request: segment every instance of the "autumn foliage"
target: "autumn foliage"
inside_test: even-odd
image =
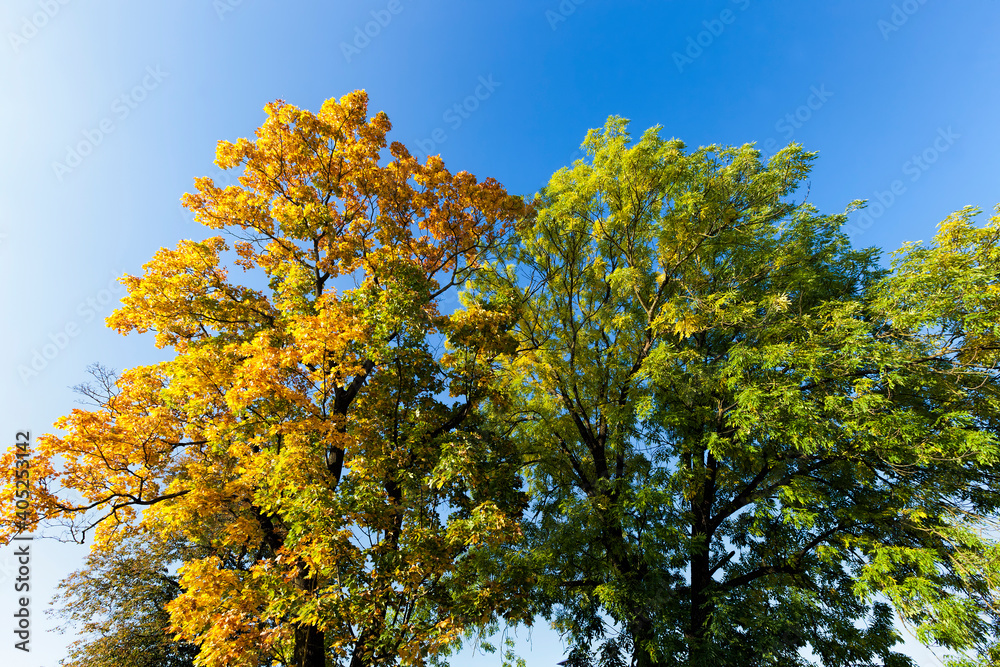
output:
[[[310,667],[440,664],[467,636],[545,616],[567,641],[570,667],[759,666],[912,666],[899,645],[898,618],[928,644],[954,652],[957,666],[1000,665],[1000,439],[1000,215],[977,227],[968,206],[945,220],[932,242],[906,244],[884,268],[876,248],[854,249],[842,229],[852,209],[830,216],[795,198],[816,157],[794,143],[765,161],[754,145],[692,149],[652,128],[635,142],[621,117],[588,134],[585,158],[558,172],[529,205],[492,180],[447,171],[438,156],[419,163],[400,143],[388,144],[386,114],[368,115],[366,94],[356,91],[312,113],[275,101],[254,139],[218,143],[217,165],[240,172],[238,184],[221,187],[204,177],[182,201],[215,236],[159,250],[140,274],[121,278],[129,292],[107,323],[122,334],[152,334],[167,360],[114,373],[97,365],[94,382],[79,389],[93,404],[59,419],[56,434],[39,437],[32,461],[33,499],[26,518],[15,511],[15,453],[0,459],[0,540],[39,527],[63,526],[75,540],[94,539],[88,567],[66,581],[63,597],[98,640],[75,645],[73,665],[97,667],[141,658],[129,633],[142,631],[148,654],[205,667],[281,666]],[[102,606],[134,610],[135,625],[85,617]]]
[[[366,94],[357,91],[312,113],[278,101],[266,107],[267,119],[254,139],[218,143],[217,165],[242,171],[238,184],[222,188],[203,177],[183,202],[203,225],[226,234],[159,250],[139,275],[122,278],[129,292],[107,324],[123,334],[154,332],[157,347],[172,349],[170,360],[101,377],[94,410],[75,410],[55,424],[64,434],[40,437],[35,458],[35,522],[65,521],[81,539],[93,528],[95,551],[110,550],[142,526],[199,546],[205,555],[183,563],[180,595],[168,605],[177,636],[198,645],[201,665],[326,664],[326,656],[353,666],[421,662],[448,646],[467,625],[517,613],[518,586],[504,584],[506,572],[492,555],[520,535],[515,517],[523,507],[513,449],[478,417],[477,406],[486,396],[496,342],[479,335],[509,316],[488,308],[443,313],[440,304],[527,208],[494,181],[447,171],[438,156],[421,164],[396,142],[387,148],[388,119],[383,112],[368,118]],[[10,537],[14,526],[7,515],[3,535]]]

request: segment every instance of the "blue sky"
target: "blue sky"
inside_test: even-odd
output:
[[[324,100],[364,87],[370,95],[370,111],[385,110],[394,124],[393,137],[421,153],[440,153],[449,169],[495,177],[512,192],[531,195],[560,167],[571,163],[586,132],[614,114],[631,119],[634,136],[656,123],[691,146],[754,142],[767,151],[793,140],[819,152],[808,196],[823,212],[840,212],[853,199],[871,199],[867,217],[851,216],[854,243],[893,250],[905,241],[928,239],[946,214],[971,203],[989,213],[1000,200],[1000,38],[1000,3],[995,0],[845,0],[833,3],[764,2],[760,0],[661,1],[539,0],[492,2],[369,1],[181,0],[159,3],[68,0],[4,0],[0,15],[0,266],[3,282],[3,364],[0,385],[0,436],[11,441],[19,428],[39,434],[76,405],[70,386],[86,380],[85,367],[96,361],[119,369],[159,359],[148,337],[120,337],[101,325],[121,294],[113,278],[139,269],[159,247],[210,235],[185,214],[178,201],[197,175],[220,176],[213,164],[215,141],[249,136],[264,119],[263,105],[277,98],[315,111]],[[56,665],[70,636],[50,635],[43,613],[57,581],[82,562],[82,548],[40,541],[33,567],[35,633],[31,658],[13,650],[7,628],[0,622],[0,662],[17,665]],[[527,658],[529,667],[555,664],[562,652],[554,635],[537,626]],[[0,617],[9,619],[14,603],[12,549],[0,550]],[[479,658],[465,664],[499,665],[499,657]]]

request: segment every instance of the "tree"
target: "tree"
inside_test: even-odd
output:
[[[196,179],[197,192],[182,199],[202,224],[233,236],[232,247],[221,235],[158,251],[140,275],[122,278],[129,292],[107,323],[123,334],[154,332],[157,347],[173,349],[170,360],[121,372],[95,410],[76,410],[56,423],[65,434],[40,437],[32,464],[35,485],[30,525],[65,520],[80,540],[93,529],[95,557],[112,552],[140,528],[184,540],[204,552],[181,566],[180,593],[167,606],[176,637],[198,646],[198,666],[284,664],[294,666],[420,664],[445,650],[467,626],[497,618],[523,619],[521,576],[500,562],[496,552],[520,539],[516,518],[523,507],[515,448],[480,417],[479,404],[488,397],[492,359],[507,348],[505,312],[479,307],[442,314],[441,300],[463,281],[509,225],[526,214],[525,204],[493,181],[448,172],[436,155],[421,165],[399,142],[386,149],[390,124],[384,112],[368,118],[365,92],[327,101],[316,115],[280,101],[266,106],[267,119],[253,139],[218,143],[217,163],[222,169],[242,168],[239,184],[220,188],[207,178]],[[14,532],[13,503],[4,503],[3,535]],[[242,284],[229,279],[229,261],[248,275]]]
[[[822,665],[907,665],[911,661],[895,651],[894,609],[927,642],[958,651],[986,651],[997,622],[1000,551],[991,531],[1000,508],[997,355],[1000,217],[975,230],[969,209],[946,221],[932,247],[906,246],[891,272],[879,267],[877,249],[854,250],[840,229],[847,215],[826,215],[790,197],[809,172],[813,155],[792,144],[764,163],[753,145],[687,150],[680,140],[663,140],[655,127],[633,145],[623,119],[613,118],[584,142],[588,158],[556,173],[492,273],[479,275],[472,298],[519,300],[522,304],[494,418],[511,423],[525,458],[535,518],[529,527],[529,556],[541,573],[540,602],[572,643],[571,664],[632,665],[806,665],[800,649],[808,647]]]
[[[177,575],[171,569],[176,563],[206,555],[181,539],[165,539],[161,535],[145,530],[115,542],[112,548],[89,554],[83,568],[63,579],[47,613],[64,621],[58,632],[77,629],[84,635],[69,645],[69,657],[60,663],[72,667],[193,667],[198,648],[187,642],[174,640],[166,606],[182,592]],[[87,398],[84,403],[99,407],[107,402],[116,379],[114,372],[95,363],[88,370],[97,382],[78,385],[73,389]]]
[[[189,642],[175,641],[170,630],[170,618],[165,606],[182,592],[177,576],[171,573],[170,564],[183,558],[183,544],[165,542],[155,535],[143,535],[116,543],[113,550],[90,554],[83,568],[73,573],[61,582],[60,592],[52,602],[62,606],[50,611],[65,620],[61,632],[76,627],[85,635],[71,644],[68,659],[60,662],[67,667],[193,667],[198,648]]]

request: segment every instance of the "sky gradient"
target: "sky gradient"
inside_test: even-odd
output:
[[[761,0],[661,1],[527,0],[512,2],[397,0],[338,2],[255,0],[177,0],[162,3],[67,0],[5,0],[0,8],[0,270],[3,282],[3,373],[0,385],[0,435],[9,443],[18,429],[40,435],[77,404],[70,387],[88,379],[84,369],[94,361],[119,369],[162,359],[148,335],[123,338],[102,325],[123,292],[114,278],[139,271],[158,248],[212,235],[178,205],[197,175],[228,179],[213,163],[216,141],[250,136],[265,118],[262,107],[277,98],[316,111],[323,101],[363,87],[370,96],[370,112],[386,111],[394,125],[391,136],[419,154],[440,153],[449,169],[497,179],[514,193],[532,196],[556,170],[577,158],[586,132],[615,114],[630,119],[634,137],[653,125],[690,146],[755,142],[767,154],[793,140],[818,153],[807,196],[824,213],[842,212],[853,199],[870,199],[869,208],[851,215],[849,232],[856,245],[894,250],[907,241],[929,239],[947,214],[969,204],[990,212],[1000,200],[1000,3],[995,0],[846,0],[834,3],[765,2]],[[0,664],[55,666],[71,636],[52,635],[44,612],[59,580],[82,563],[84,548],[41,540],[32,563],[33,650],[29,656],[13,650],[10,633],[15,563],[10,546],[0,556]],[[524,655],[530,667],[552,666],[563,654],[557,638],[540,622]],[[500,665],[499,656],[479,657],[453,664]],[[940,664],[921,653],[924,665]]]

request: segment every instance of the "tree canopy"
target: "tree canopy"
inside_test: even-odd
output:
[[[152,606],[125,612],[140,626],[93,626],[110,639],[81,646],[97,655],[122,633],[168,632],[199,667],[420,665],[441,662],[469,632],[544,615],[570,641],[572,666],[806,665],[903,667],[897,615],[926,643],[952,651],[968,664],[997,664],[999,479],[1000,215],[977,228],[972,207],[949,216],[932,242],[905,244],[886,269],[876,248],[854,249],[842,229],[850,212],[826,215],[799,195],[815,156],[794,143],[765,161],[753,145],[691,149],[653,128],[634,142],[620,117],[587,134],[585,159],[558,171],[530,205],[489,179],[447,171],[438,156],[420,163],[399,143],[388,144],[386,114],[368,116],[366,95],[356,92],[311,113],[276,101],[254,139],[218,143],[217,165],[241,171],[238,184],[221,187],[203,177],[183,200],[203,225],[226,234],[159,250],[140,275],[123,277],[129,292],[107,324],[124,334],[152,332],[171,359],[114,374],[98,368],[92,409],[74,409],[37,443],[30,527],[63,523],[78,540],[93,534],[93,559],[66,583],[72,614],[91,614],[99,582],[127,582]],[[14,535],[14,455],[4,457],[2,538]]]
[[[198,646],[198,665],[347,665],[418,664],[445,649],[465,627],[505,614],[517,620],[521,594],[492,554],[520,536],[516,518],[523,506],[515,449],[478,416],[477,405],[487,397],[490,360],[500,349],[490,334],[503,318],[485,308],[441,314],[440,300],[461,281],[526,207],[494,181],[447,171],[438,156],[419,163],[399,142],[387,147],[388,118],[383,112],[368,118],[366,94],[357,91],[312,113],[279,101],[265,107],[268,117],[253,139],[218,143],[217,164],[224,169],[241,168],[239,183],[219,189],[209,178],[196,179],[197,192],[183,199],[203,225],[228,233],[158,251],[140,275],[123,278],[129,292],[107,324],[124,334],[154,332],[156,345],[173,350],[168,361],[125,370],[111,381],[95,410],[75,410],[56,424],[65,434],[41,437],[32,463],[35,485],[31,521],[66,520],[81,538],[93,528],[95,552],[108,551],[143,527],[182,538],[206,552],[182,564],[179,595],[167,605],[177,637]],[[14,531],[13,504],[4,503],[6,537]],[[228,262],[248,277],[243,283],[230,280]]]
[[[60,632],[79,630],[83,635],[70,645],[68,658],[61,663],[69,667],[193,667],[198,648],[191,643],[175,640],[169,629],[171,625],[167,605],[182,592],[177,576],[171,572],[171,563],[196,557],[185,551],[187,545],[177,540],[164,540],[157,534],[145,532],[115,544],[113,548],[89,554],[83,568],[73,573],[63,581],[50,613],[63,619]]]
[[[586,140],[587,159],[556,173],[537,199],[537,216],[521,226],[503,261],[476,283],[481,294],[521,295],[523,306],[514,330],[518,350],[506,358],[506,395],[494,418],[510,423],[528,464],[535,520],[529,527],[530,546],[555,622],[572,640],[571,665],[804,665],[803,647],[824,665],[910,664],[891,648],[901,640],[893,624],[893,607],[924,641],[959,651],[989,648],[1000,567],[993,528],[998,509],[996,340],[999,217],[977,230],[967,208],[948,219],[933,243],[904,246],[889,272],[879,267],[877,249],[853,249],[841,230],[847,214],[825,215],[791,196],[807,176],[814,156],[793,144],[764,163],[755,147],[707,147],[690,152],[654,128],[632,145],[625,120],[614,118]]]

